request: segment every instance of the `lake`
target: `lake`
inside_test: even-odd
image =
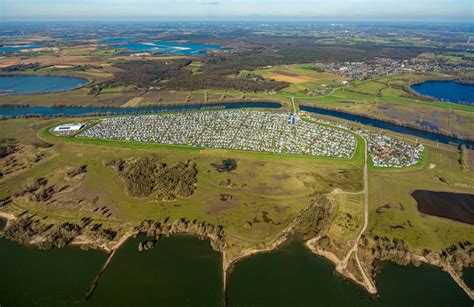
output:
[[[35,44],[31,44],[27,45],[0,45],[0,52],[5,51],[18,51],[27,49],[31,49],[44,47],[43,45]]]
[[[230,102],[222,103],[198,104],[186,105],[161,105],[150,107],[122,108],[120,107],[73,107],[27,106],[6,106],[0,107],[0,116],[6,116],[14,118],[19,116],[32,115],[37,115],[49,117],[58,116],[81,116],[95,114],[118,115],[157,113],[161,112],[184,111],[202,110],[221,109],[257,108],[277,109],[282,107],[280,103],[268,102],[256,102],[246,102],[234,103]]]
[[[469,267],[471,268],[465,268],[463,271],[463,278],[467,286],[468,286],[472,289],[474,289],[474,267]]]
[[[149,51],[158,52],[164,55],[203,55],[207,54],[209,50],[222,50],[222,47],[218,45],[207,45],[194,43],[190,43],[168,42],[161,41],[159,42],[132,42],[124,44],[114,45],[113,48],[118,49],[127,49],[131,51],[138,52],[142,51],[145,52]]]
[[[137,238],[128,240],[114,256],[108,268],[98,281],[98,285],[88,302],[87,306],[205,306],[223,306],[223,291],[222,254],[212,250],[209,241],[189,236],[176,236],[169,238],[161,238],[154,249],[140,252],[137,249],[139,242],[145,240],[145,235]]]
[[[105,261],[107,254],[97,251],[84,251],[76,247],[70,247],[45,251],[31,247],[21,246],[16,243],[2,239],[0,239],[0,306],[71,306],[79,304],[84,298],[85,294],[98,271]]]
[[[12,76],[0,76],[0,95],[11,95],[22,95],[44,93],[61,92],[78,88],[88,83],[88,80],[82,78],[62,76],[32,75],[14,75]]]
[[[424,266],[419,267],[409,266],[405,267],[384,262],[381,273],[377,276],[376,281],[380,297],[374,298],[360,288],[334,273],[334,265],[323,258],[312,254],[301,242],[294,240],[286,243],[280,248],[270,253],[258,254],[243,260],[235,265],[234,270],[228,279],[227,300],[227,306],[270,306],[275,307],[282,306],[471,306],[470,298],[455,283],[448,274],[432,267]]]
[[[93,250],[85,251],[75,247],[42,251],[32,247],[21,246],[13,242],[0,239],[1,264],[0,269],[0,305],[5,306],[207,306],[223,306],[222,254],[212,250],[208,241],[189,236],[178,236],[160,239],[154,249],[138,252],[138,243],[147,237],[140,236],[129,240],[118,250],[88,301],[84,302],[85,295],[106,259],[106,253]],[[323,258],[314,255],[297,240],[291,240],[273,252],[258,254],[238,262],[228,277],[228,288],[226,292],[227,306],[423,306],[472,306],[469,298],[454,282],[447,273],[429,266],[400,266],[390,263],[384,263],[376,279],[379,295],[376,299],[362,289],[334,273],[334,266]],[[473,269],[466,269],[466,274],[472,277]]]
[[[442,100],[451,102],[455,103],[474,104],[474,85],[470,84],[465,84],[454,81],[425,81],[425,82],[412,85],[411,87],[414,91],[423,96],[428,96],[434,98],[438,100]]]
[[[362,124],[392,131],[403,134],[411,135],[417,137],[445,144],[455,143],[460,145],[464,145],[469,148],[474,148],[474,142],[457,138],[451,136],[447,136],[436,133],[403,126],[377,119],[367,117],[362,115],[352,114],[334,110],[325,109],[313,106],[299,105],[300,110],[317,114],[335,117],[351,121],[357,122]]]

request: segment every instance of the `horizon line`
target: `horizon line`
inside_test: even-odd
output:
[[[110,18],[82,19],[83,18],[72,19],[3,19],[0,23],[9,23],[13,22],[20,23],[43,22],[158,22],[162,21],[185,22],[270,22],[310,22],[319,23],[354,22],[358,23],[365,22],[390,23],[402,23],[425,24],[429,23],[434,24],[474,24],[474,20],[470,19],[462,20],[454,20],[448,19],[442,20],[436,19],[432,20],[428,19],[395,19],[391,20],[381,19],[349,19],[314,18],[308,17],[304,18],[298,17],[284,17],[286,18],[276,17],[248,18],[197,18],[159,17],[150,17],[148,18]]]

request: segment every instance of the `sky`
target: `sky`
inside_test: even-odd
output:
[[[474,22],[474,0],[285,0],[134,0],[0,0],[0,21],[63,20],[153,20],[165,19],[184,20],[190,19],[215,20],[229,19],[236,20],[244,19],[253,20],[275,19],[288,20],[294,19],[317,20],[362,20],[395,21],[445,21]]]

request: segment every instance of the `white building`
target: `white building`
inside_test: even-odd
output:
[[[85,127],[85,124],[79,123],[81,124],[69,124],[57,126],[53,131],[56,132],[75,132],[80,130]]]

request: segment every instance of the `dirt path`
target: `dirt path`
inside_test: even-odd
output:
[[[298,114],[298,113],[295,102],[295,97],[292,96],[291,99],[292,104],[293,108],[294,111],[293,111],[295,115]]]
[[[360,239],[363,234],[366,230],[368,226],[369,213],[368,194],[368,146],[367,142],[363,137],[364,141],[364,173],[363,177],[364,185],[363,189],[362,194],[364,194],[364,221],[363,226],[357,237],[354,241],[354,244],[343,259],[336,266],[336,270],[341,273],[346,269],[349,259],[353,253],[359,268],[365,284],[369,292],[373,293],[377,292],[376,288],[372,281],[367,275],[361,264],[357,253]],[[346,192],[338,192],[342,193],[350,194]],[[356,194],[361,194],[360,192]]]
[[[341,264],[341,269],[345,269],[352,253],[357,253],[358,244],[362,235],[365,231],[368,225],[369,212],[368,207],[368,165],[367,150],[368,150],[367,146],[367,142],[364,138],[364,152],[365,150],[364,157],[365,155],[363,182],[364,180],[364,186],[363,191],[364,197],[364,221],[363,226],[355,241],[353,246],[346,255]]]

